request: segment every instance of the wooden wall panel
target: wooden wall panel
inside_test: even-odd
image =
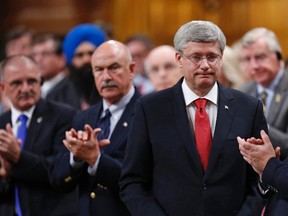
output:
[[[0,0],[0,21],[1,19],[0,27],[1,33],[0,38],[12,27],[18,24],[25,24],[40,32],[55,32],[65,35],[67,31],[76,25],[81,23],[90,22],[101,19],[111,24],[114,28],[115,39],[122,41],[132,34],[142,32],[151,35],[156,45],[163,44],[173,44],[173,38],[176,31],[181,25],[191,20],[209,20],[214,22],[221,27],[227,37],[227,41],[229,45],[237,40],[248,30],[254,27],[260,26],[264,26],[276,32],[283,47],[284,52],[284,56],[288,56],[288,31],[287,16],[288,0],[144,0],[53,0],[27,0],[23,1],[11,0]]]

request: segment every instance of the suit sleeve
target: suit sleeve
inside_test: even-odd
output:
[[[288,201],[288,187],[287,183],[288,169],[288,165],[286,160],[284,161],[280,161],[276,158],[271,158],[268,162],[264,170],[262,177],[263,182],[278,191],[278,193],[279,197]]]
[[[47,121],[43,127],[41,134],[33,134],[33,135],[41,137],[32,145],[37,146],[37,150],[32,151],[22,150],[19,161],[14,167],[13,170],[14,175],[12,176],[16,179],[21,179],[21,181],[26,181],[38,183],[49,183],[48,173],[49,167],[55,158],[57,154],[65,149],[63,142],[65,132],[71,128],[71,124],[74,113],[74,110],[67,109],[57,110],[60,113],[56,114],[56,108],[55,112],[51,112],[51,115],[56,115],[54,116],[47,115],[46,118],[51,118],[51,121],[46,119],[45,121]],[[39,153],[36,152],[39,151]]]
[[[288,125],[287,123],[287,127],[285,131],[282,131],[276,128],[277,127],[270,126],[269,129],[269,135],[272,143],[273,143],[275,149],[278,145],[281,149],[281,159],[283,159],[287,158],[288,154]]]
[[[70,152],[62,152],[57,155],[56,159],[52,165],[49,174],[50,180],[54,187],[66,191],[70,191],[74,190],[79,183],[86,186],[90,185],[92,186],[98,183],[112,190],[118,197],[119,191],[119,186],[118,181],[119,181],[122,164],[121,162],[105,154],[102,154],[99,162],[96,174],[93,176],[88,173],[88,164],[84,162],[82,166],[77,168],[72,168],[70,164]],[[76,130],[83,130],[87,116],[84,116],[83,112],[78,112],[80,113],[76,114],[73,120],[73,128]],[[109,170],[109,172],[106,171]]]
[[[125,159],[120,180],[120,194],[121,198],[128,208],[131,214],[136,216],[140,216],[153,215],[162,216],[166,215],[165,213],[153,195],[152,191],[152,187],[153,159],[149,137],[147,126],[148,128],[147,122],[145,118],[145,114],[140,102],[138,101],[136,104],[136,113],[128,136],[128,140]]]
[[[242,205],[240,212],[239,211],[238,216],[249,216],[260,215],[261,212],[266,202],[266,198],[265,200],[260,194],[257,188],[258,186],[258,177],[257,173],[253,170],[251,166],[247,163],[247,193],[245,200]],[[258,101],[256,109],[255,116],[253,123],[253,128],[251,132],[251,137],[261,138],[260,137],[260,131],[263,130],[268,134],[268,130],[266,120],[264,116],[263,111],[262,105],[260,101]]]

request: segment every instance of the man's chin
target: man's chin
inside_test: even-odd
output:
[[[33,100],[34,101],[27,101],[20,103],[19,102],[18,108],[23,111],[30,109],[30,108],[36,104],[37,103]]]

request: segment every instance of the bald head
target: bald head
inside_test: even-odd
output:
[[[108,55],[126,59],[126,60],[128,64],[132,62],[132,57],[128,48],[126,45],[118,41],[112,40],[108,40],[110,41],[105,42],[97,48],[93,54],[92,58],[103,58],[104,55]]]
[[[164,45],[156,47],[155,48],[151,50],[147,57],[145,61],[145,69],[148,76],[154,86],[156,90],[161,90],[170,87],[176,83],[179,79],[181,77],[179,69],[175,59],[175,51],[174,47],[167,45]]]
[[[1,67],[1,80],[5,81],[4,80],[6,71],[13,71],[16,73],[21,71],[21,68],[34,69],[37,74],[40,78],[41,75],[36,62],[31,58],[27,56],[21,55],[16,55],[7,58],[2,62]]]
[[[110,40],[105,42],[98,47],[93,54],[91,63],[95,80],[95,83],[99,93],[109,104],[117,103],[122,97],[128,93],[132,86],[132,82],[134,75],[134,69],[135,65],[132,61],[131,55],[127,47],[122,43],[114,40]]]
[[[14,56],[5,60],[1,68],[2,82],[4,90],[7,96],[10,100],[14,108],[22,112],[28,110],[38,102],[40,98],[40,89],[41,77],[40,72],[36,64],[33,60],[28,57],[24,56]]]

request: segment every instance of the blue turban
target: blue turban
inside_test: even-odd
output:
[[[97,47],[103,43],[106,39],[106,35],[105,34],[100,28],[95,25],[91,24],[82,24],[75,27],[67,33],[67,34],[63,42],[63,50],[65,54],[67,59],[67,63],[70,64],[73,57],[74,53],[77,48],[82,42],[87,41],[93,44]]]

